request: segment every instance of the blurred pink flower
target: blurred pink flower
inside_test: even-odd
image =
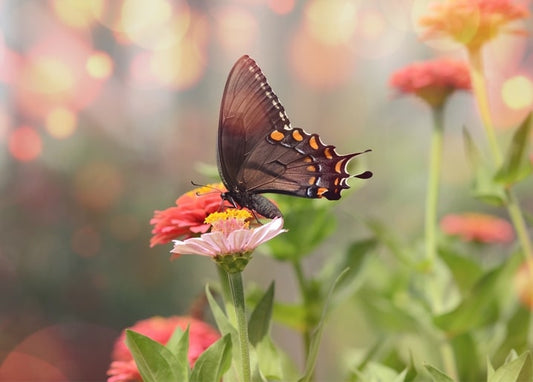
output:
[[[515,285],[518,296],[520,300],[524,305],[533,310],[533,259],[528,261],[524,262],[518,270],[515,277]]]
[[[155,211],[150,223],[154,226],[152,230],[153,235],[150,241],[150,246],[169,243],[172,239],[180,239],[192,237],[207,232],[210,227],[210,225],[203,222],[210,213],[221,210],[229,204],[222,201],[220,194],[227,191],[222,183],[217,183],[198,188],[188,192],[180,197],[176,201],[176,207],[171,207],[161,211]]]
[[[530,14],[526,7],[509,0],[444,0],[446,1],[433,4],[428,14],[420,19],[420,24],[426,28],[425,38],[451,37],[455,41],[465,45],[468,49],[479,49],[482,45],[495,37],[501,32],[526,33],[522,30],[502,30],[506,25],[516,20],[527,18]]]
[[[491,215],[479,213],[465,213],[463,214],[451,214],[447,215],[442,219],[440,224],[441,228],[446,234],[459,236],[463,241],[473,241],[485,243],[505,243],[514,240],[514,232],[511,224],[505,220]]]
[[[211,232],[203,234],[199,237],[195,238],[190,238],[183,241],[177,240],[174,241],[174,247],[171,251],[174,259],[183,254],[194,254],[207,256],[215,258],[227,255],[244,254],[249,254],[258,246],[263,243],[286,231],[283,227],[283,218],[276,218],[267,223],[254,228],[250,228],[248,221],[252,216],[247,210],[229,209],[224,212],[217,212],[210,215],[205,221],[212,225]]]
[[[129,329],[149,337],[154,340],[162,344],[166,344],[174,332],[177,326],[184,330],[189,326],[189,348],[188,357],[191,368],[200,355],[213,343],[220,338],[219,333],[213,328],[205,322],[190,317],[174,316],[169,318],[159,317],[153,317],[138,322],[131,327]],[[112,353],[112,361],[107,373],[109,377],[107,382],[132,382],[143,381],[131,354],[125,343],[125,332],[124,330],[115,343]]]
[[[470,76],[468,67],[466,62],[444,58],[434,60],[414,63],[399,70],[393,73],[389,81],[390,86],[405,94],[412,94],[421,98],[431,106],[436,107],[443,105],[449,95],[456,90],[467,90],[471,88]]]

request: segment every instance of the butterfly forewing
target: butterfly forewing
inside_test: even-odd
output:
[[[283,108],[255,61],[244,55],[235,64],[229,75],[224,92],[220,114],[218,144],[218,160],[219,172],[231,198],[241,204],[253,199],[260,193],[280,193],[311,198],[323,197],[334,200],[340,198],[340,191],[349,187],[345,181],[350,176],[345,167],[349,160],[360,153],[337,155],[334,146],[323,144],[317,134],[309,134],[299,128],[292,128]],[[355,176],[365,178],[371,177],[370,171]]]

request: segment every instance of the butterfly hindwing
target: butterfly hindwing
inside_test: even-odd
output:
[[[279,193],[310,198],[324,197],[331,200],[339,200],[341,190],[349,188],[345,180],[351,175],[345,170],[349,160],[360,153],[337,155],[334,146],[323,144],[317,134],[309,134],[301,129],[292,127],[283,107],[254,60],[244,55],[235,64],[228,77],[221,105],[218,142],[218,164],[221,178],[229,191],[224,197],[242,206],[251,208],[268,217],[281,216],[280,210],[271,211],[271,206],[266,207],[268,200],[260,197],[259,193]],[[365,172],[355,177],[366,178],[371,176],[371,172]]]

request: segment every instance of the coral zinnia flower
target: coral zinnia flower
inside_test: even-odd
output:
[[[178,326],[185,331],[189,325],[189,344],[188,357],[191,368],[202,353],[206,349],[220,337],[219,333],[205,322],[189,317],[174,316],[169,318],[157,317],[149,318],[138,322],[129,329],[142,334],[162,344],[166,344]],[[132,382],[143,381],[131,354],[125,343],[125,332],[124,330],[115,343],[112,354],[112,362],[107,373],[109,377],[107,382]]]
[[[218,183],[195,189],[183,195],[176,200],[176,207],[171,207],[161,211],[154,211],[154,217],[150,220],[150,224],[154,225],[152,232],[153,235],[150,241],[150,246],[152,247],[158,244],[165,244],[174,239],[191,237],[206,232],[211,226],[203,221],[210,213],[221,210],[222,206],[229,206],[221,200],[220,193],[216,191],[227,192],[222,183]]]
[[[503,243],[512,241],[514,238],[514,232],[512,226],[505,220],[491,215],[478,213],[465,213],[460,215],[456,214],[451,214],[446,216],[442,219],[440,224],[443,231],[450,235],[457,235],[465,241],[475,241],[485,243]]]
[[[470,76],[468,67],[465,62],[451,59],[442,58],[429,61],[415,63],[408,66],[393,73],[389,81],[390,85],[405,94],[413,94],[421,98],[434,107],[441,106],[452,92],[456,90],[467,90],[471,88]]]
[[[471,49],[478,49],[485,43],[497,36],[506,25],[514,21],[528,17],[529,13],[526,7],[516,4],[509,0],[447,0],[441,3],[434,4],[428,15],[420,19],[420,24],[427,29],[425,38],[449,37]],[[511,31],[506,32],[524,33],[524,31]]]
[[[212,257],[218,264],[232,262],[224,257],[240,258],[237,269],[225,269],[228,271],[241,271],[249,260],[252,252],[256,247],[265,242],[286,231],[283,227],[283,218],[276,218],[267,223],[254,228],[250,228],[248,220],[253,217],[247,210],[229,209],[224,212],[216,212],[210,215],[206,219],[206,223],[212,224],[211,232],[202,234],[200,237],[190,238],[183,241],[177,240],[174,241],[174,247],[171,251],[173,260],[183,254],[194,254]]]

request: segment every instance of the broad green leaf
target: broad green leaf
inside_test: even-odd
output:
[[[320,278],[323,285],[331,285],[332,275],[337,275],[346,268],[348,270],[343,278],[339,283],[336,289],[333,297],[335,301],[331,304],[335,305],[344,298],[354,293],[358,285],[356,281],[358,275],[360,275],[365,260],[368,254],[375,249],[378,243],[376,239],[372,238],[368,239],[365,239],[352,243],[344,253],[341,259],[330,267],[325,266]]]
[[[508,285],[510,285],[513,275],[521,261],[521,256],[517,253],[506,261],[505,263],[487,272],[481,278],[473,287],[471,294],[467,295],[459,305],[453,310],[449,312],[438,316],[434,318],[434,322],[438,327],[447,332],[449,336],[459,335],[470,330],[493,322],[497,319],[499,310],[499,300],[502,293],[509,293]]]
[[[233,338],[234,340],[238,337],[234,337],[233,336],[236,336],[237,334],[235,327],[231,324],[226,315],[222,309],[214,298],[211,293],[208,285],[206,285],[205,292],[214,318],[216,323],[219,331],[223,334],[231,333]]]
[[[482,275],[483,271],[480,265],[473,260],[463,255],[459,254],[448,248],[439,248],[439,256],[445,263],[452,274],[457,285],[462,293],[469,291]]]
[[[289,231],[268,242],[269,254],[275,258],[282,261],[296,261],[308,255],[320,244],[335,231],[336,225],[335,215],[331,212],[331,205],[317,200],[301,199],[280,195],[276,195],[276,200],[284,214],[284,225]]]
[[[270,327],[270,323],[272,315],[274,291],[274,283],[272,282],[266,292],[258,303],[250,316],[248,324],[248,335],[251,344],[255,346],[264,336],[268,335]]]
[[[474,174],[474,180],[472,186],[472,193],[474,197],[489,204],[500,206],[504,204],[507,199],[504,188],[501,184],[494,181],[494,171],[488,164],[483,161],[480,152],[469,133],[466,129],[463,129],[463,134],[466,152]]]
[[[301,332],[305,329],[305,312],[302,306],[298,304],[292,304],[274,303],[273,318],[276,322],[278,322],[288,327]]]
[[[424,366],[431,376],[433,381],[436,382],[454,382],[454,380],[450,377],[440,370],[430,365],[424,365]]]
[[[227,334],[218,340],[202,353],[198,359],[197,359],[191,374],[190,381],[193,382],[208,382],[219,381],[227,370],[230,368],[232,359],[232,343],[230,334]]]
[[[478,350],[477,343],[473,338],[471,333],[465,333],[451,339],[451,343],[458,373],[461,377],[462,380],[469,381],[473,381],[480,380],[482,371],[482,367],[479,363]]]
[[[189,378],[189,363],[188,359],[189,339],[189,325],[184,333],[178,325],[173,334],[165,346],[168,349],[173,353],[176,359],[178,365],[176,371],[179,381],[187,382]]]
[[[520,356],[498,368],[488,379],[488,382],[509,382],[522,381],[533,382],[533,360],[530,352],[528,351]]]
[[[180,379],[177,371],[180,367],[176,358],[172,352],[160,343],[149,338],[143,335],[130,330],[126,330],[126,343],[133,357],[144,382],[174,382]]]
[[[516,310],[509,320],[506,323],[506,334],[503,341],[495,355],[492,357],[495,363],[501,362],[504,360],[511,350],[515,349],[520,352],[527,350],[528,346],[528,339],[530,328],[530,318],[531,312],[520,304],[516,306]]]
[[[304,373],[302,377],[298,382],[309,382],[313,375],[316,362],[318,354],[319,347],[322,336],[329,307],[329,302],[334,291],[338,284],[342,279],[348,270],[344,270],[336,279],[331,286],[328,294],[324,300],[321,319],[312,334],[308,351]]]
[[[531,124],[531,112],[518,128],[514,134],[503,164],[495,176],[495,181],[508,185],[515,184],[530,174],[533,170],[531,162],[527,154],[527,149],[530,138]]]
[[[404,371],[399,372],[385,365],[375,362],[371,362],[361,371],[357,370],[353,372],[353,375],[350,381],[373,382],[389,381],[392,382],[404,382],[407,374],[407,369],[402,370]]]

